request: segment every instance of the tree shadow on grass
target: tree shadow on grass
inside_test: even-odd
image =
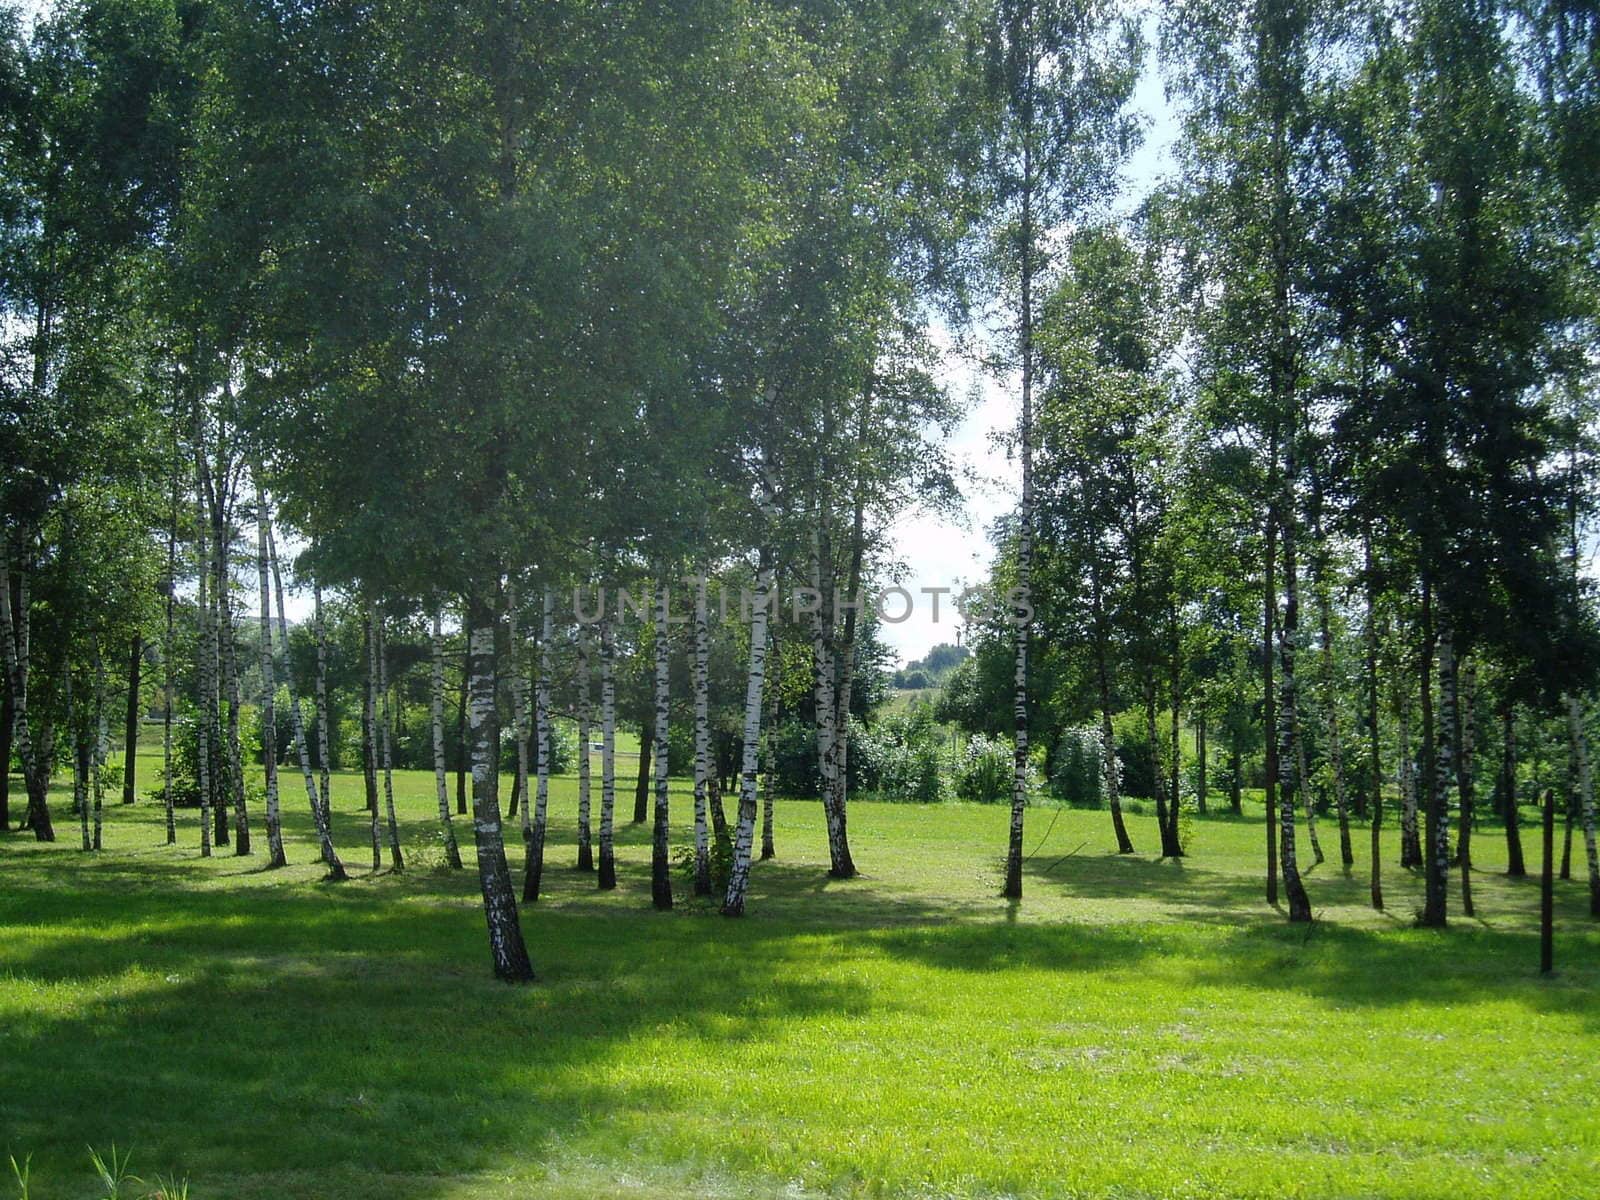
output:
[[[488,978],[481,914],[472,905],[426,903],[439,880],[417,877],[404,888],[133,891],[87,880],[93,864],[72,863],[53,871],[52,884],[0,905],[0,920],[28,913],[21,935],[0,949],[0,971],[28,984],[25,998],[13,991],[5,1025],[6,1089],[0,1096],[0,1126],[11,1149],[35,1152],[36,1175],[82,1177],[82,1146],[135,1145],[142,1166],[186,1173],[212,1195],[444,1197],[459,1189],[461,1174],[528,1171],[596,1123],[629,1124],[684,1102],[674,1083],[609,1068],[636,1040],[668,1035],[727,1049],[768,1040],[794,1022],[830,1022],[880,1009],[864,982],[794,970],[797,931],[762,922],[722,922],[710,938],[700,922],[573,908],[523,916],[542,981],[532,988],[509,988]],[[357,1164],[361,1172],[331,1189],[326,1172]]]

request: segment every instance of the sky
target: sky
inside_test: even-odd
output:
[[[952,587],[984,581],[992,552],[987,533],[994,520],[1014,510],[1020,490],[1019,465],[996,440],[998,436],[1014,429],[1018,417],[1019,389],[1017,380],[977,371],[964,359],[946,352],[943,371],[945,386],[958,398],[971,397],[971,406],[945,445],[960,479],[965,479],[962,512],[948,517],[908,510],[886,530],[892,558],[904,565],[905,575],[899,584],[913,594],[916,602],[907,621],[880,624],[880,638],[900,656],[902,664],[920,658],[935,644],[958,641],[961,620],[947,601],[940,604],[938,621],[933,620],[932,597],[921,594],[920,588]],[[1127,212],[1171,166],[1176,130],[1172,110],[1167,101],[1154,53],[1155,23],[1151,15],[1144,22],[1149,51],[1131,106],[1149,118],[1143,143],[1124,166],[1124,186],[1115,208]],[[903,605],[897,596],[883,604],[889,616],[898,616]],[[949,334],[935,329],[936,342],[948,347]]]

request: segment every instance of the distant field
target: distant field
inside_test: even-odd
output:
[[[109,807],[105,853],[82,855],[61,794],[56,846],[0,838],[0,1151],[33,1156],[33,1198],[95,1198],[85,1146],[132,1148],[134,1172],[187,1175],[194,1198],[837,1197],[1583,1197],[1600,1186],[1600,928],[1585,917],[1580,883],[1561,885],[1556,978],[1536,977],[1535,885],[1504,880],[1498,829],[1477,839],[1479,918],[1437,934],[1409,928],[1420,881],[1390,867],[1387,915],[1366,907],[1365,835],[1353,879],[1326,863],[1307,877],[1319,923],[1292,930],[1260,898],[1261,825],[1254,818],[1195,820],[1188,860],[1156,862],[1153,816],[1131,818],[1139,856],[1114,856],[1105,813],[1040,809],[1029,818],[1027,897],[1016,907],[997,898],[1007,813],[997,807],[853,805],[850,826],[863,879],[831,883],[817,804],[780,802],[777,860],[756,866],[747,919],[729,922],[685,895],[670,915],[649,910],[647,828],[627,825],[632,783],[619,803],[620,890],[601,896],[572,866],[576,781],[556,780],[546,897],[523,916],[540,983],[513,990],[490,979],[474,873],[421,870],[434,825],[431,775],[402,772],[396,786],[416,870],[369,877],[358,776],[335,779],[336,837],[355,878],[341,887],[318,883],[303,792],[292,772],[284,781],[291,867],[263,873],[259,859],[197,858],[196,814],[184,812],[180,847],[162,847],[156,806]],[[690,838],[688,784],[674,779],[675,841]]]

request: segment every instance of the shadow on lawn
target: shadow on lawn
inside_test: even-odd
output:
[[[759,921],[707,923],[652,915],[635,894],[616,892],[594,907],[552,905],[523,917],[542,983],[512,989],[489,980],[481,915],[474,906],[425,902],[457,896],[462,877],[419,876],[314,891],[304,887],[162,891],[186,864],[140,864],[155,886],[130,891],[92,860],[53,854],[24,893],[0,902],[0,919],[45,931],[0,950],[0,968],[33,988],[38,1003],[9,1019],[5,1032],[7,1086],[0,1107],[5,1140],[60,1178],[88,1145],[136,1145],[141,1164],[185,1172],[209,1194],[235,1196],[450,1195],[462,1175],[535,1166],[591,1122],[618,1123],[684,1102],[683,1096],[607,1067],[634,1039],[686,1035],[728,1048],[764,1041],[794,1021],[853,1017],[882,1009],[864,981],[828,978],[805,968],[804,931]],[[323,1172],[356,1163],[360,1174],[333,1187]]]

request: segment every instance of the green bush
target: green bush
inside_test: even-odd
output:
[[[944,750],[944,735],[934,721],[930,704],[917,703],[904,715],[889,718],[871,729],[862,727],[852,736],[850,768],[857,787],[862,791],[885,800],[920,803],[937,803],[947,798],[948,756]]]
[[[712,898],[720,897],[726,892],[733,862],[733,851],[731,837],[725,832],[719,836],[713,829],[708,847],[711,890]],[[675,846],[671,853],[671,859],[674,867],[682,880],[684,889],[692,893],[695,881],[696,865],[695,847],[691,844]]]
[[[1063,730],[1057,742],[1050,782],[1050,790],[1060,800],[1074,806],[1097,808],[1104,803],[1102,740],[1100,730],[1090,727]]]
[[[1015,770],[1015,748],[1006,739],[976,733],[967,741],[966,746],[955,767],[955,791],[959,798],[974,803],[999,803],[1009,801],[1012,793]]]

